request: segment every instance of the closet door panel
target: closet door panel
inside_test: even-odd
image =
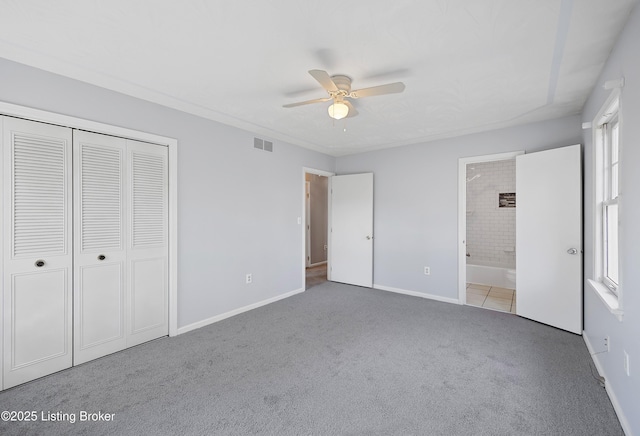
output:
[[[103,344],[115,342],[124,337],[123,321],[124,317],[123,308],[123,272],[121,263],[112,263],[107,265],[95,266],[80,266],[78,287],[79,291],[78,303],[81,316],[78,320],[77,327],[82,333],[80,337],[82,350],[98,347]],[[121,349],[122,344],[114,350]]]
[[[12,275],[11,295],[13,320],[12,326],[11,369],[16,369],[32,367],[28,372],[33,371],[34,376],[38,377],[37,366],[38,362],[58,358],[68,353],[67,331],[68,327],[67,307],[68,299],[66,273],[65,269],[51,269],[46,272],[36,272],[17,274]]]
[[[74,309],[75,313],[74,336],[74,365],[121,350],[126,347],[125,314],[126,297],[125,280],[126,251],[125,246],[125,157],[126,141],[120,138],[74,130],[75,223],[75,260]]]
[[[166,282],[164,278],[166,276],[165,265],[165,259],[162,257],[153,259],[144,259],[136,260],[131,262],[131,272],[132,291],[131,300],[132,304],[131,317],[132,324],[131,329],[132,334],[144,334],[145,331],[163,327],[166,323],[165,314],[166,297],[165,286]]]
[[[128,156],[127,160],[129,180],[128,198],[129,212],[129,232],[127,256],[128,266],[127,270],[130,301],[129,308],[127,345],[131,346],[163,336],[168,334],[168,214],[168,153],[166,147],[133,141],[127,141]]]
[[[71,239],[71,154],[72,134],[71,129],[2,116],[3,130],[3,322],[3,385],[5,389],[30,380],[71,366],[72,356]]]

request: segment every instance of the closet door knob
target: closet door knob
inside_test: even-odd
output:
[[[38,260],[35,262],[35,266],[38,267],[43,267],[45,265],[45,261],[43,260]]]
[[[106,259],[106,256],[102,254],[98,256],[98,260],[100,260],[101,261]]]

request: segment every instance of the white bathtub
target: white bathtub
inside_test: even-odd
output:
[[[475,264],[467,263],[466,268],[466,279],[467,283],[472,283],[500,287],[510,289],[515,289],[515,281],[508,278],[507,273],[508,270],[516,270],[513,266],[493,264],[488,262],[479,262],[477,260]]]

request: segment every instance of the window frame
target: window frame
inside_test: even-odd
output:
[[[604,156],[602,168],[603,188],[603,197],[600,205],[602,216],[601,230],[603,239],[601,257],[602,255],[602,282],[618,297],[619,277],[619,174],[619,104],[614,109],[606,114],[607,118],[598,128],[602,130],[602,149]],[[612,247],[610,243],[610,215],[609,211],[611,206],[617,208],[616,215],[616,239],[615,246],[617,250],[615,254],[616,262],[615,274],[618,281],[614,279],[610,273],[610,251]]]
[[[620,214],[621,209],[620,188],[621,148],[620,133],[622,129],[621,96],[621,88],[616,88],[611,93],[592,122],[594,158],[594,182],[593,203],[594,266],[592,280],[588,281],[615,315],[620,318],[622,314],[622,298],[620,260],[620,243],[621,237]],[[610,245],[607,240],[607,210],[609,206],[617,206],[617,251],[616,255],[617,263],[617,283],[609,277],[607,251]],[[617,138],[617,162],[612,162],[612,150],[611,143],[614,135],[611,126],[615,127]],[[611,183],[616,175],[616,183]]]

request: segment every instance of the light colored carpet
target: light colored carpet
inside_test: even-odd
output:
[[[623,434],[605,391],[592,376],[589,354],[581,337],[505,313],[439,302],[328,282],[303,293],[180,336],[160,339],[0,393],[1,410],[78,413],[82,410],[115,413],[114,422],[69,422],[0,423],[0,435],[48,434],[187,435],[346,435],[619,435]]]

